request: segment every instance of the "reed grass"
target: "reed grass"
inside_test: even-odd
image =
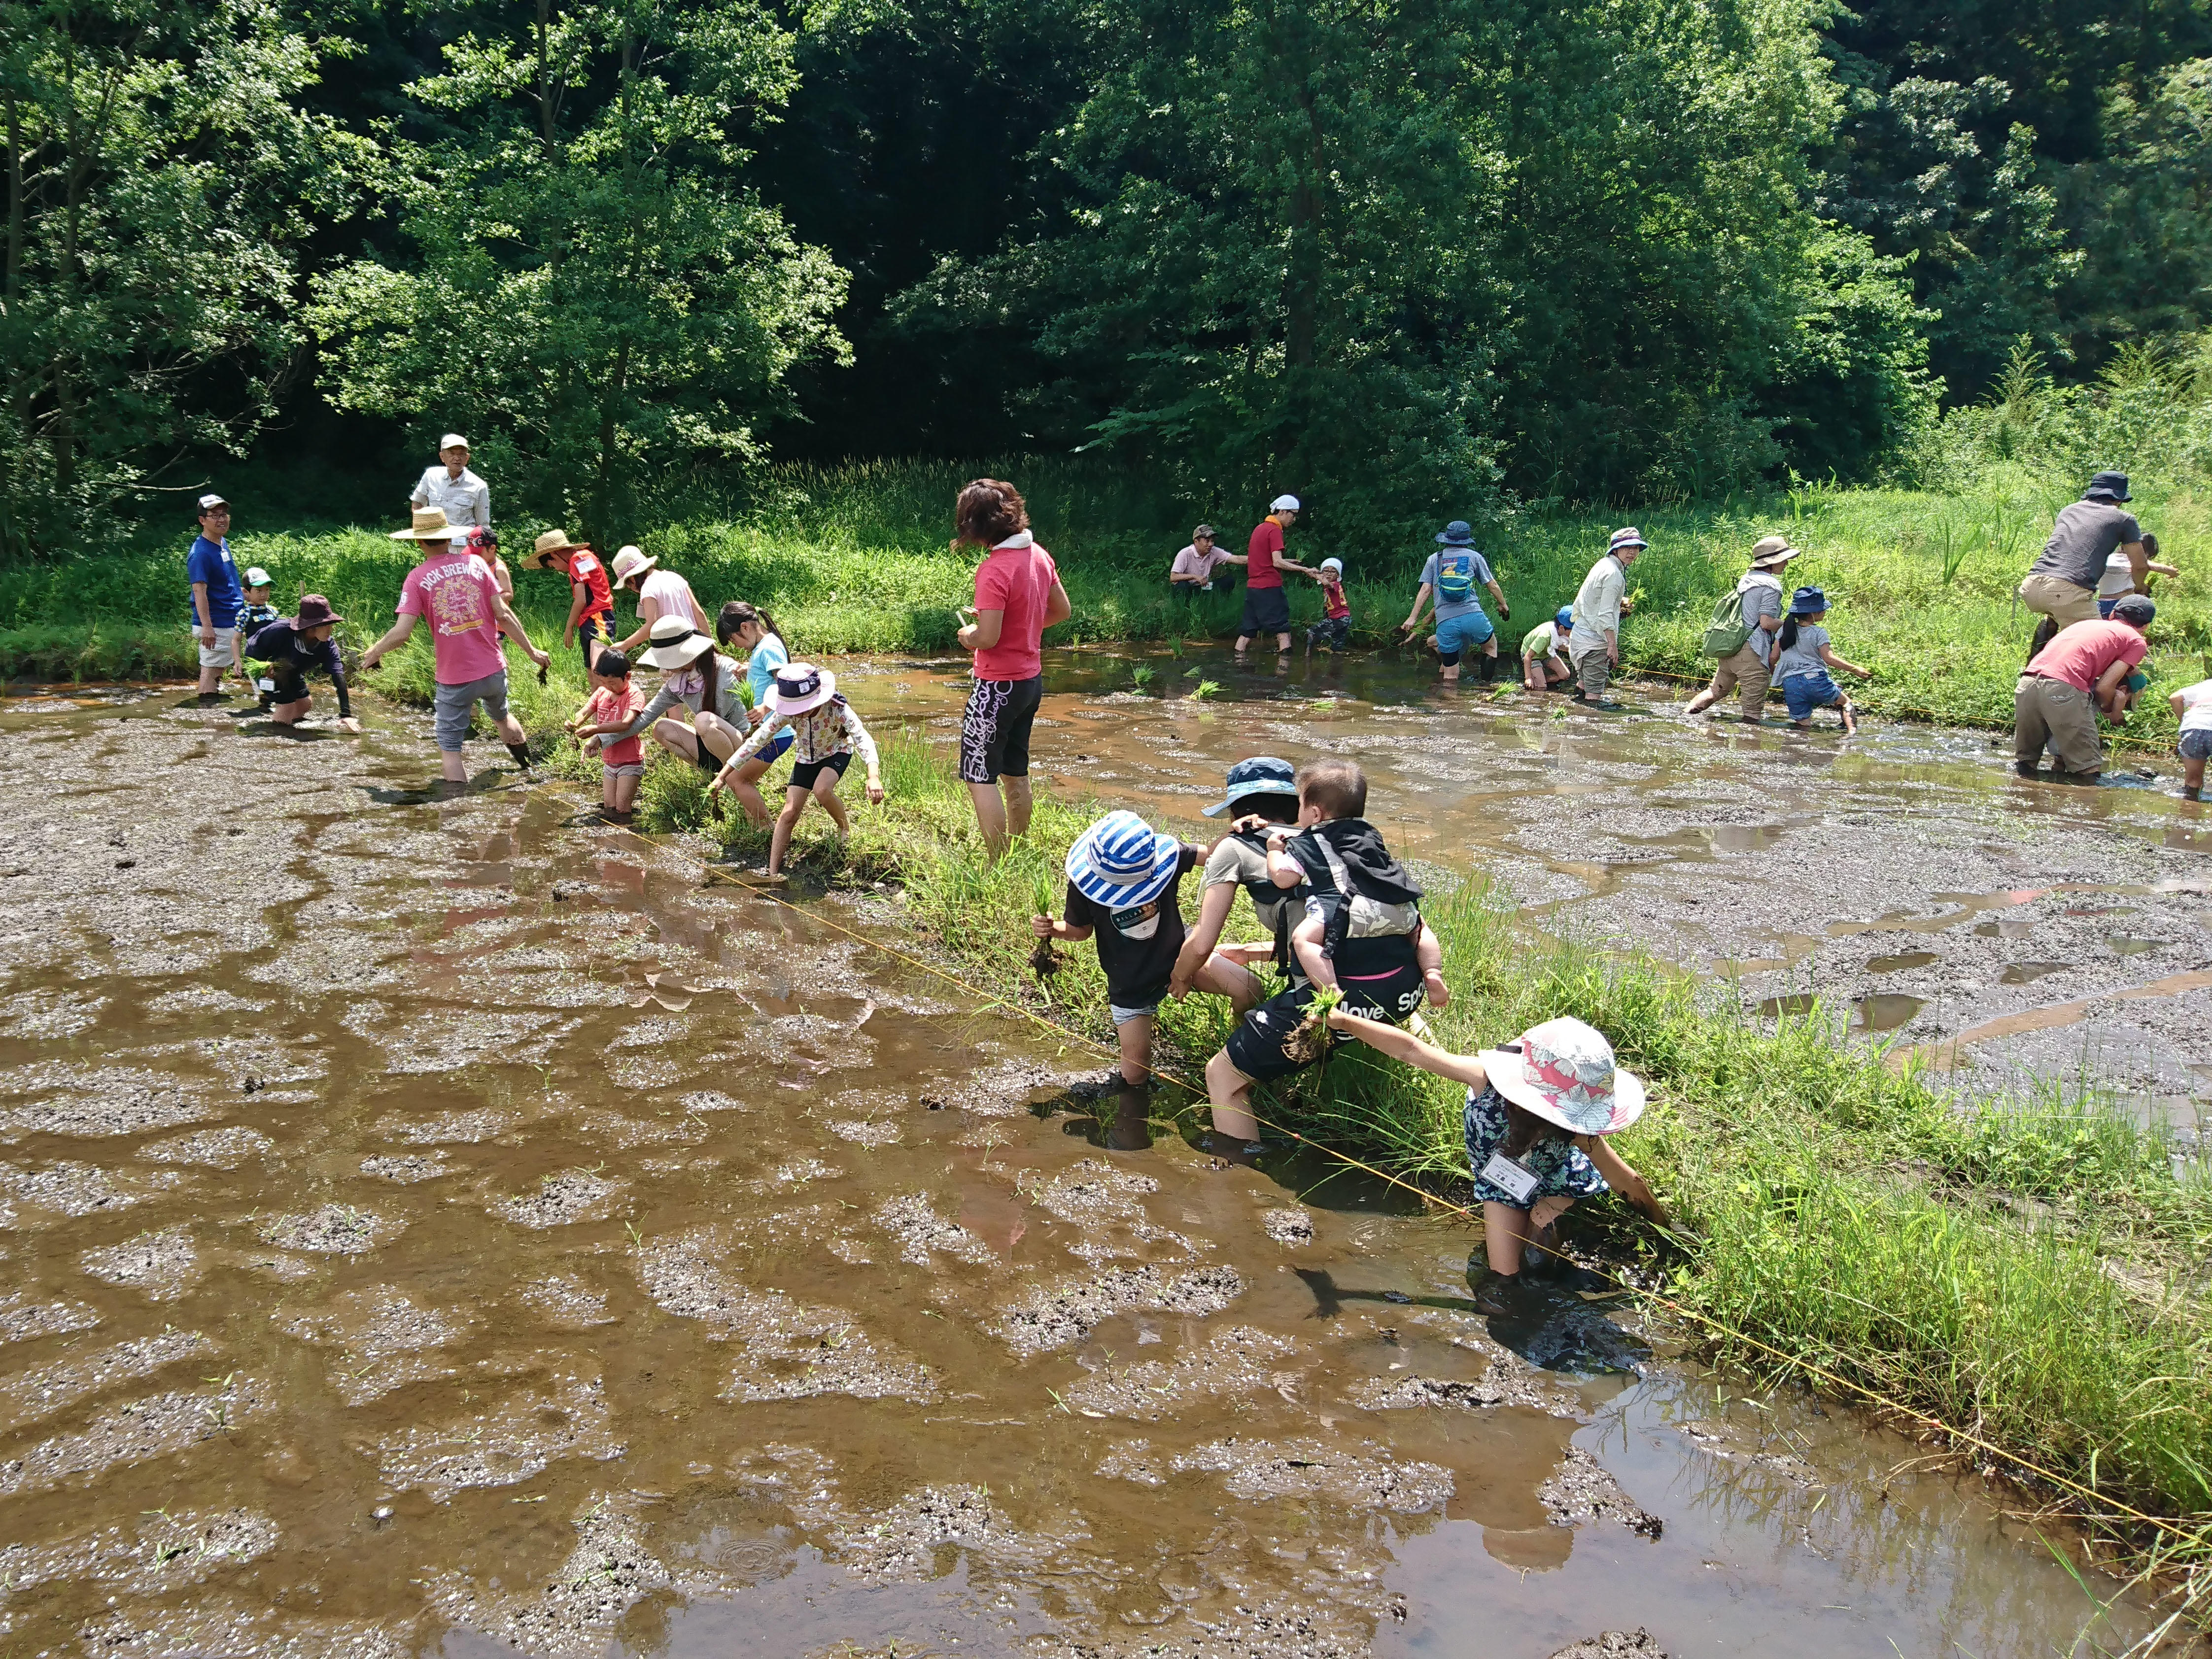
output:
[[[2077,1096],[1960,1102],[1919,1067],[1844,1042],[1822,1010],[1771,1024],[1700,1003],[1696,985],[1658,962],[1531,934],[1477,877],[1432,896],[1424,910],[1443,944],[1453,1007],[1428,1016],[1442,1042],[1464,1052],[1508,1038],[1540,1018],[1571,1013],[1602,1029],[1652,1088],[1652,1108],[1618,1143],[1686,1225],[1686,1245],[1661,1239],[1622,1206],[1601,1202],[1573,1211],[1571,1223],[1717,1355],[1771,1376],[1863,1391],[1978,1436],[1977,1463],[2035,1484],[2044,1470],[2087,1490],[2076,1509],[2129,1556],[2178,1574],[2203,1564],[2212,1520],[2212,1349],[2201,1269],[2212,1235],[2212,1186],[2160,1133]],[[902,732],[884,744],[888,802],[873,809],[855,794],[849,846],[811,818],[793,848],[793,869],[819,878],[896,882],[915,932],[988,1000],[1022,1005],[1092,1042],[1103,1073],[1113,1038],[1094,950],[1061,947],[1062,969],[1041,983],[1029,964],[1038,891],[1062,892],[1061,858],[1095,809],[1041,790],[1031,831],[994,864],[975,838],[964,790],[921,736]],[[1468,1197],[1461,1090],[1352,1046],[1255,1102],[1263,1118],[1389,1170],[1450,1203]],[[1231,1027],[1224,1002],[1196,997],[1163,1007],[1158,1069],[1191,1087]],[[696,828],[695,773],[665,763],[649,772],[646,798],[653,828]],[[1194,1136],[1203,1125],[1202,1097],[1166,1088],[1157,1103]],[[2180,1520],[2197,1541],[2141,1527],[2121,1506]],[[733,854],[757,856],[766,835],[726,825]]]

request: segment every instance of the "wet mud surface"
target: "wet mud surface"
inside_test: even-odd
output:
[[[2161,752],[2117,750],[2112,782],[2093,789],[2014,778],[2008,737],[1867,720],[1851,741],[1830,726],[1800,735],[1774,712],[1763,727],[1683,713],[1691,687],[1631,684],[1621,712],[1588,712],[1560,697],[1442,687],[1433,667],[1387,656],[1231,659],[1194,648],[1189,656],[1049,653],[1035,757],[1046,775],[1200,836],[1230,762],[1257,751],[1298,761],[1328,751],[1358,758],[1373,783],[1370,815],[1399,850],[1444,870],[1480,869],[1498,880],[1533,926],[1674,960],[1750,1011],[1801,1012],[1817,998],[1838,1031],[1919,1048],[1971,1091],[2054,1078],[2091,1080],[2193,1133],[2212,1081],[2212,807],[2179,799],[2179,762]],[[962,695],[957,665],[881,665],[869,695],[946,734]],[[1216,699],[1191,700],[1192,669],[1222,685]],[[1156,675],[1140,692],[1132,684],[1139,662]]]
[[[1464,1230],[1402,1213],[1362,1188],[1218,1166],[1168,1134],[1137,1152],[1103,1149],[1068,1082],[1098,1067],[867,945],[881,904],[833,896],[794,908],[702,883],[697,855],[595,825],[580,790],[491,770],[462,799],[427,801],[424,718],[372,705],[364,739],[287,737],[169,695],[0,717],[16,759],[0,787],[0,1638],[12,1652],[343,1656],[949,1652],[1309,1656],[1412,1653],[2062,1653],[2094,1611],[2065,1568],[1979,1488],[1855,1417],[1686,1369],[1624,1308],[1572,1297],[1516,1332],[1470,1310]],[[1567,1375],[1520,1357],[1555,1326],[1589,1352],[1608,1329],[1607,1370]],[[856,688],[872,719],[890,714],[889,677]],[[2100,1632],[2117,1645],[2140,1618],[2124,1604]],[[1219,769],[1193,753],[1188,799]]]

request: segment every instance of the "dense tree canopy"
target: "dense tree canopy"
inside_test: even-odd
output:
[[[519,512],[608,525],[659,483],[780,453],[950,453],[1104,446],[1231,490],[1304,485],[1370,524],[1505,489],[1527,498],[1692,495],[1787,473],[1864,477],[1907,454],[1936,402],[1982,399],[2027,343],[2065,386],[2212,321],[2212,25],[2200,0],[2150,0],[2120,15],[2092,4],[1790,0],[491,0],[309,9],[305,0],[0,0],[0,138],[6,145],[0,538],[10,550],[82,544],[89,527],[208,477],[223,453],[386,467],[448,426],[470,429]]]

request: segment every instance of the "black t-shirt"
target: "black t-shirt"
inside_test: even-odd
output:
[[[2050,574],[2076,586],[2096,589],[2102,580],[2110,555],[2121,546],[2141,541],[2142,531],[2136,518],[2114,504],[2084,500],[2073,502],[2060,510],[2045,550],[2030,568],[2030,574]]]
[[[1146,904],[1112,911],[1085,896],[1071,881],[1067,889],[1063,918],[1069,926],[1091,927],[1112,1003],[1123,1007],[1143,1007],[1159,1001],[1167,993],[1174,964],[1187,936],[1179,903],[1180,880],[1199,862],[1201,849],[1183,843],[1179,849],[1174,878],[1161,893]]]

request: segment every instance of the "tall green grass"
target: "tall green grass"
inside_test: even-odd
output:
[[[1701,680],[1711,668],[1698,649],[1713,601],[1733,584],[1757,538],[1780,530],[1806,550],[1789,580],[1825,588],[1838,651],[1875,669],[1872,683],[1849,688],[1869,710],[1911,718],[2002,727],[2033,618],[2020,612],[2013,592],[2078,478],[1994,463],[1949,493],[1822,488],[1612,514],[1497,510],[1480,535],[1514,610],[1500,629],[1509,654],[1528,629],[1570,600],[1614,523],[1636,521],[1652,544],[1630,578],[1641,603],[1623,632],[1625,659],[1635,670]],[[949,651],[975,560],[949,548],[951,502],[971,465],[908,462],[771,468],[744,502],[698,501],[686,516],[640,530],[639,541],[687,576],[707,605],[744,597],[774,611],[795,650],[814,653]],[[1034,458],[982,464],[1028,489],[1040,537],[1056,554],[1076,611],[1051,643],[1231,636],[1241,615],[1242,588],[1181,600],[1168,594],[1165,569],[1196,516],[1214,518],[1237,547],[1254,509],[1171,500],[1142,476],[1108,463]],[[0,570],[0,669],[13,675],[82,678],[191,672],[181,533],[169,547]],[[264,532],[242,510],[234,550],[276,574],[280,606],[319,590],[349,617],[344,637],[356,647],[386,626],[410,553],[375,530],[301,527]],[[2151,665],[2160,693],[2202,678],[2212,642],[2212,583],[2188,563],[2212,526],[2212,511],[2192,494],[2140,483],[2138,512],[2185,565],[2181,580],[2160,582]],[[1395,639],[1432,544],[1381,544],[1330,519],[1322,502],[1291,538],[1292,556],[1345,558],[1358,641],[1371,649]],[[566,614],[567,585],[551,574],[520,573],[518,607],[542,641]],[[2142,743],[2170,742],[2173,720],[2160,695],[2139,709],[2128,735]],[[1320,618],[1318,589],[1297,577],[1288,586],[1296,627]],[[508,526],[510,549],[525,549],[538,526]]]
[[[2201,1269],[2212,1235],[2212,1184],[2177,1169],[2166,1139],[2091,1102],[2043,1097],[1966,1104],[1940,1091],[1923,1070],[1839,1042],[1820,1013],[1771,1026],[1700,1006],[1694,985],[1660,963],[1531,935],[1478,878],[1467,880],[1424,907],[1443,945],[1454,1006],[1430,1018],[1442,1042],[1470,1052],[1559,1013],[1589,1019],[1651,1085],[1653,1107],[1619,1142],[1689,1229],[1686,1250],[1660,1241],[1617,1205],[1583,1206],[1574,1224],[1627,1260],[1714,1352],[1769,1374],[1844,1382],[1978,1435],[2000,1449],[1993,1465],[2027,1479],[2041,1468],[2089,1489],[2083,1512],[2103,1518],[2131,1551],[2155,1548],[2159,1535],[2129,1525],[2118,1505],[2212,1524],[2212,1347]],[[898,881],[913,927],[985,1000],[1017,1003],[1091,1039],[1103,1072],[1113,1036],[1093,950],[1063,946],[1064,970],[1041,986],[1027,964],[1037,887],[1062,891],[1061,858],[1094,809],[1042,793],[1031,833],[994,865],[976,842],[965,792],[922,740],[903,733],[884,745],[890,799],[877,809],[855,798],[849,847],[811,816],[793,853],[798,869],[820,878]],[[1468,1192],[1460,1089],[1352,1047],[1256,1102],[1263,1118],[1384,1166],[1449,1200]],[[1199,1089],[1203,1062],[1228,1034],[1225,1004],[1199,996],[1164,1008],[1158,1069]],[[661,829],[696,824],[696,774],[669,765],[648,778],[649,811]],[[1203,1100],[1169,1089],[1158,1103],[1195,1132]],[[726,827],[734,854],[757,854],[765,836]]]

